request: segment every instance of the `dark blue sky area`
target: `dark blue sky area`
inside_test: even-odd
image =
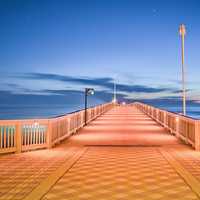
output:
[[[199,49],[200,41],[199,37],[200,33],[200,0],[194,0],[78,0],[0,0],[0,70],[1,74],[0,87],[0,101],[4,103],[12,97],[11,104],[22,100],[25,96],[31,99],[39,96],[40,102],[43,97],[56,100],[64,99],[72,94],[73,98],[79,98],[84,88],[88,86],[96,89],[97,99],[108,100],[112,98],[112,88],[113,78],[118,84],[118,94],[120,98],[131,99],[177,99],[181,94],[180,75],[181,69],[180,38],[178,30],[180,23],[186,24],[187,33],[185,41],[186,54],[188,99],[196,101],[200,100],[199,80],[200,68]]]

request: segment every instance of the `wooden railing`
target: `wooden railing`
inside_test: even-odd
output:
[[[79,129],[84,126],[85,121],[85,117],[84,110],[83,110],[61,116],[53,118],[47,119],[42,119],[20,120],[0,120],[0,153],[19,152],[38,149],[43,148],[49,148],[53,147],[57,143],[58,143],[68,137],[74,133]],[[115,105],[112,103],[106,103],[108,104],[104,104],[91,108],[87,109],[87,123],[93,120],[100,115],[112,108]]]
[[[145,113],[149,116],[167,129],[173,134],[174,134],[179,138],[185,141],[185,143],[192,145],[196,150],[200,151],[200,120],[194,119],[189,117],[174,113],[164,110],[145,104],[141,103],[134,103],[134,104],[137,108]]]

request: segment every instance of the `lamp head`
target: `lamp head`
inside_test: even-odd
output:
[[[90,93],[92,95],[94,95],[94,90],[91,90]]]
[[[87,95],[94,95],[94,89],[92,88],[86,88],[85,91]]]
[[[179,31],[180,35],[185,35],[186,33],[186,29],[184,24],[181,24],[179,28]]]
[[[122,105],[126,105],[126,102],[124,101],[123,100]]]
[[[114,98],[112,101],[113,103],[117,103],[117,99]]]

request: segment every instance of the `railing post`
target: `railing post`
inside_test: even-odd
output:
[[[156,121],[159,122],[159,121],[158,108],[157,110],[156,108]]]
[[[180,121],[178,116],[177,115],[175,120],[176,122],[176,133],[175,133],[177,138],[181,137],[178,135],[180,135],[179,130],[179,125]]]
[[[163,126],[166,127],[166,111],[164,111],[164,114],[163,119],[164,117],[163,122]]]
[[[195,121],[195,149],[196,151],[200,151],[200,121],[196,120]]]
[[[47,134],[47,148],[50,148],[48,149],[52,148],[52,121],[50,120],[48,120]]]
[[[70,122],[71,120],[68,116],[67,121],[68,125],[68,129],[67,134],[70,135],[71,133],[70,134],[71,126],[70,128],[71,123]],[[81,120],[84,121],[84,120],[85,119]],[[83,123],[84,125],[84,122]]]
[[[23,125],[19,122],[17,122],[16,127],[16,153],[21,153],[22,151],[22,126],[20,125]]]
[[[94,118],[98,117],[97,116],[97,111],[95,110],[97,110],[95,106],[94,111]]]

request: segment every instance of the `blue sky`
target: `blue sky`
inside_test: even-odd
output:
[[[114,78],[118,85],[118,96],[122,99],[176,99],[180,96],[181,46],[178,28],[182,22],[186,25],[187,33],[185,41],[186,56],[188,99],[196,101],[200,100],[199,80],[200,68],[199,50],[200,20],[200,1],[195,0],[73,0],[0,0],[0,70],[1,74],[0,85],[0,100],[2,104],[12,97],[11,104],[20,101],[26,97],[35,102],[50,99],[59,102],[66,101],[66,97],[73,96],[73,98],[68,98],[68,102],[80,97],[84,88],[89,86],[96,88],[96,100],[108,101],[112,99],[112,84]]]

